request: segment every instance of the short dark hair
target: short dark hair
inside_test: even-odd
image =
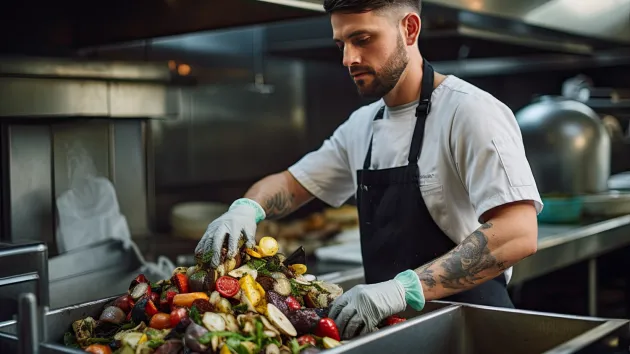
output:
[[[420,16],[421,10],[421,0],[324,0],[324,9],[328,14],[332,14],[333,12],[352,13],[362,13],[377,10],[385,9],[389,7],[407,7],[416,11]]]

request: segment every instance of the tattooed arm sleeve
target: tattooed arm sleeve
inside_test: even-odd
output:
[[[531,202],[518,202],[499,207],[492,212],[492,217],[466,238],[450,252],[415,270],[422,284],[425,297],[427,301],[441,298],[470,289],[501,274],[505,270],[536,251],[537,241],[537,231],[536,212]]]
[[[268,176],[254,184],[246,193],[244,197],[252,199],[259,203],[264,209],[268,219],[277,219],[287,215],[296,210],[303,205],[313,199],[313,195],[306,190],[287,170],[280,173]]]

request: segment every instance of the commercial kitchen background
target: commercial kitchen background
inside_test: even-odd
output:
[[[99,174],[112,179],[134,241],[149,262],[165,256],[178,265],[192,264],[192,252],[211,216],[196,217],[191,213],[173,217],[174,208],[186,202],[217,203],[226,207],[260,177],[284,169],[308,152],[316,149],[353,110],[366,103],[358,95],[331,37],[329,17],[311,9],[314,1],[287,1],[303,8],[246,0],[220,2],[176,1],[135,3],[122,6],[95,3],[93,8],[44,5],[39,10],[47,16],[32,14],[28,21],[10,11],[0,13],[4,56],[0,60],[0,111],[2,118],[2,241],[9,243],[37,239],[48,245],[52,308],[118,294],[126,289],[127,279],[138,267],[136,256],[108,241],[73,252],[61,253],[57,242],[55,199],[69,188],[66,160],[71,145],[82,145]],[[630,141],[628,134],[630,108],[630,2],[618,1],[426,1],[419,48],[440,72],[456,75],[493,94],[516,112],[545,95],[560,96],[579,85],[592,95],[585,103],[606,121],[611,143],[609,151],[583,163],[590,169],[602,168],[607,176],[630,171]],[[579,315],[630,318],[630,275],[627,261],[630,241],[630,215],[583,219],[560,225],[541,224],[541,232],[556,239],[539,238],[547,246],[515,270],[515,280],[510,288],[517,308]],[[310,251],[336,242],[339,224],[330,222],[348,215],[319,214],[328,208],[317,200],[284,220],[284,228],[272,225],[262,231],[278,237],[288,252],[301,243]],[[99,80],[121,89],[104,96],[124,102],[115,109],[95,110],[90,104],[99,100],[88,87]],[[358,270],[358,263],[320,260],[311,254],[309,268],[316,274]],[[110,281],[111,287],[81,292],[59,290],[96,282],[104,284]],[[592,81],[588,86],[575,77],[583,74]],[[183,230],[173,227],[173,221],[184,219]]]

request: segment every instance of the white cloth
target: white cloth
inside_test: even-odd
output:
[[[136,244],[132,241],[130,231],[125,217],[121,214],[114,185],[107,178],[95,176],[96,171],[90,157],[84,149],[78,144],[71,150],[68,160],[68,165],[70,180],[70,188],[59,196],[56,201],[58,215],[57,246],[60,253],[71,251],[82,247],[86,247],[108,239],[114,239],[122,241],[125,249],[132,249],[142,265],[141,271],[147,270],[168,280],[175,266],[166,257],[158,257],[158,264],[146,262]]]
[[[543,206],[529,163],[526,158],[520,130],[512,111],[506,106],[488,93],[454,76],[448,76],[432,93],[432,107],[426,123],[422,152],[419,160],[420,172],[420,189],[429,211],[436,223],[454,242],[459,243],[480,226],[479,221],[481,215],[492,208],[511,202],[523,200],[533,200],[539,213]],[[373,121],[375,114],[384,103],[380,100],[355,111],[319,149],[308,154],[288,169],[309,192],[330,205],[339,206],[355,193],[357,188],[356,171],[362,169],[370,138],[374,132],[371,168],[382,169],[407,165],[410,144],[415,122],[415,112],[416,102],[398,107],[386,108],[384,120]],[[505,273],[509,281],[512,271],[511,267]]]

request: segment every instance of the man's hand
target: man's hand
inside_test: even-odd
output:
[[[342,339],[349,339],[361,334],[372,332],[383,319],[405,310],[408,304],[413,308],[419,311],[424,307],[424,297],[421,284],[416,274],[410,269],[399,274],[392,280],[370,285],[359,285],[354,287],[335,301],[332,306],[328,316],[336,322]]]
[[[265,218],[265,213],[262,207],[252,200],[248,199],[239,199],[233,203],[229,210],[210,224],[196,248],[195,254],[205,255],[209,252],[212,252],[211,267],[215,268],[219,266],[221,255],[221,251],[226,237],[228,237],[228,251],[227,256],[230,258],[234,257],[238,249],[238,245],[241,237],[245,238],[246,247],[254,247],[257,222]]]
[[[357,285],[337,299],[333,304],[328,316],[335,321],[339,330],[342,339],[349,339],[361,334],[372,332],[381,321],[387,317],[405,310],[406,306],[405,295],[405,291],[401,283],[395,280],[388,281],[369,285]]]

